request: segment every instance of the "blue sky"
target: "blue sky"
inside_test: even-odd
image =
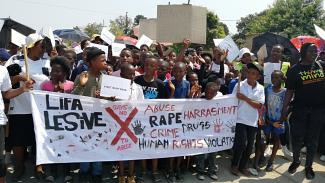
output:
[[[187,3],[187,0],[86,0],[6,0],[2,0],[1,5],[0,18],[10,17],[37,30],[41,29],[44,26],[50,26],[54,29],[63,28],[71,28],[74,26],[84,26],[92,22],[103,22],[104,20],[105,25],[109,25],[109,20],[115,18],[120,15],[125,15],[126,11],[130,17],[134,18],[137,14],[141,14],[149,18],[156,18],[156,6],[160,4],[168,4],[169,1],[172,4],[178,4]],[[204,6],[218,14],[221,20],[231,20],[229,21],[224,21],[228,26],[232,34],[236,32],[236,20],[239,20],[240,18],[249,14],[259,12],[265,9],[272,4],[274,0],[192,0],[190,4]]]

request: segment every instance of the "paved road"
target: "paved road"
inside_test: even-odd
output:
[[[196,174],[191,171],[185,171],[184,183],[201,183],[224,182],[247,183],[251,183],[263,181],[263,183],[272,183],[276,182],[280,183],[299,183],[304,182],[325,183],[325,163],[319,161],[319,156],[316,157],[316,161],[314,165],[314,169],[316,176],[313,181],[307,181],[304,176],[304,170],[303,165],[299,167],[296,174],[292,175],[286,172],[291,162],[284,159],[280,151],[279,152],[274,165],[275,168],[273,172],[267,172],[261,171],[258,177],[237,177],[233,175],[229,172],[230,162],[231,157],[226,154],[222,153],[217,156],[217,161],[220,169],[218,173],[219,178],[217,181],[213,181],[206,176],[206,178],[203,182],[196,179]],[[41,182],[33,177],[33,167],[31,161],[27,161],[27,169],[24,178],[18,182],[30,183],[34,183]],[[118,180],[111,177],[115,175],[109,172],[109,166],[111,165],[105,165],[104,171],[103,183],[114,183]],[[74,174],[74,182],[78,183],[78,175],[76,170]],[[56,179],[56,183],[63,183],[63,177],[61,176]],[[7,181],[9,183],[11,183],[11,174],[12,173],[8,172]],[[146,183],[150,183],[151,182],[149,177],[145,178]],[[163,182],[167,182],[164,178]]]

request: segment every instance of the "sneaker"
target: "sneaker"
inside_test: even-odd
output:
[[[288,146],[284,146],[282,147],[282,151],[284,155],[284,156],[287,160],[292,161],[293,153],[286,147]]]
[[[216,173],[209,173],[209,177],[213,180],[218,180],[218,177]]]
[[[265,150],[264,155],[264,157],[268,157],[272,154],[272,150],[269,144]]]
[[[171,183],[175,183],[176,182],[176,178],[173,172],[169,172],[166,176],[168,182]]]
[[[154,183],[160,182],[163,180],[160,178],[160,174],[157,172],[153,172],[152,175],[152,179]]]
[[[54,178],[55,180],[54,176],[50,175],[48,176],[44,179],[48,182],[54,182]]]
[[[239,167],[233,166],[231,168],[231,172],[233,175],[240,176],[240,172],[238,168]]]
[[[304,146],[301,150],[302,153],[306,154],[307,150],[306,146]]]
[[[73,181],[73,180],[72,176],[68,175],[64,177],[64,183],[72,183]]]
[[[135,176],[128,176],[127,179],[127,183],[136,183],[135,178]]]
[[[198,173],[197,175],[197,179],[201,181],[205,180],[205,178],[203,174],[202,173]]]
[[[183,182],[184,180],[184,179],[182,175],[180,170],[177,170],[175,174],[176,180],[178,182]]]
[[[254,176],[258,176],[259,175],[258,170],[257,170],[254,168],[250,168],[248,169],[250,173],[250,174]]]
[[[320,161],[321,161],[325,162],[325,155],[321,155],[320,157]]]
[[[315,175],[314,171],[313,171],[312,167],[306,167],[305,170],[305,175],[308,180],[310,180],[314,179]]]
[[[300,164],[300,162],[292,162],[288,169],[288,171],[290,174],[294,174],[299,166]]]
[[[14,172],[12,176],[12,181],[15,182],[19,181],[23,176],[25,171],[25,166],[20,167],[22,168],[15,167]]]
[[[125,177],[123,176],[119,176],[118,179],[118,183],[126,183]]]
[[[268,173],[269,172],[273,171],[273,163],[269,162],[266,167],[265,169]]]

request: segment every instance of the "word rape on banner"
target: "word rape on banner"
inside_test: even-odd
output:
[[[159,100],[125,101],[112,102],[105,100],[68,94],[39,91],[32,91],[31,96],[37,147],[37,164],[76,162],[87,162],[106,161],[148,159],[182,156],[213,152],[230,149],[233,145],[237,113],[237,99],[233,96],[226,96],[219,99],[209,101],[200,99],[194,100]]]

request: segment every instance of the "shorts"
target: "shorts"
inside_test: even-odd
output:
[[[286,121],[281,128],[276,128],[272,125],[274,124],[267,124],[263,125],[263,130],[265,134],[269,134],[272,133],[276,135],[280,135],[285,133],[285,129],[286,123],[285,125]]]
[[[9,123],[9,135],[10,145],[13,147],[18,147],[35,146],[35,137],[33,119],[32,114],[17,114],[13,115],[9,115],[8,117]]]

